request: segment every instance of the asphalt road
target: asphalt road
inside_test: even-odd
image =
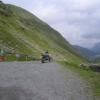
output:
[[[7,62],[5,63],[0,63],[0,100],[94,100],[89,88],[85,82],[79,78],[79,76],[67,69],[66,70],[61,66],[55,63],[48,63],[42,64],[39,62]]]

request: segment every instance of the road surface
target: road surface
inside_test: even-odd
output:
[[[0,100],[94,100],[92,94],[91,96],[90,90],[86,83],[82,80],[74,73],[67,69],[66,70],[61,66],[55,63],[48,63],[42,64],[39,62],[7,62],[5,63],[0,63]]]

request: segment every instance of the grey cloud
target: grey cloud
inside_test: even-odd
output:
[[[99,39],[100,41],[100,32],[98,33],[91,33],[83,35],[84,38],[91,39]]]

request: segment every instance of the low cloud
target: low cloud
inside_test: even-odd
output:
[[[92,40],[93,39],[100,40],[100,33],[89,33],[91,34],[87,34],[83,36],[83,37],[87,39],[91,39]]]

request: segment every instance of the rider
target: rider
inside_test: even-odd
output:
[[[48,51],[46,51],[44,55],[45,55],[45,56],[49,61],[50,63],[51,59],[50,55]]]
[[[47,50],[44,55],[47,57],[49,57],[49,52]]]
[[[47,51],[43,54],[42,55],[42,59],[47,60],[50,62],[51,59],[50,58],[49,52]]]

